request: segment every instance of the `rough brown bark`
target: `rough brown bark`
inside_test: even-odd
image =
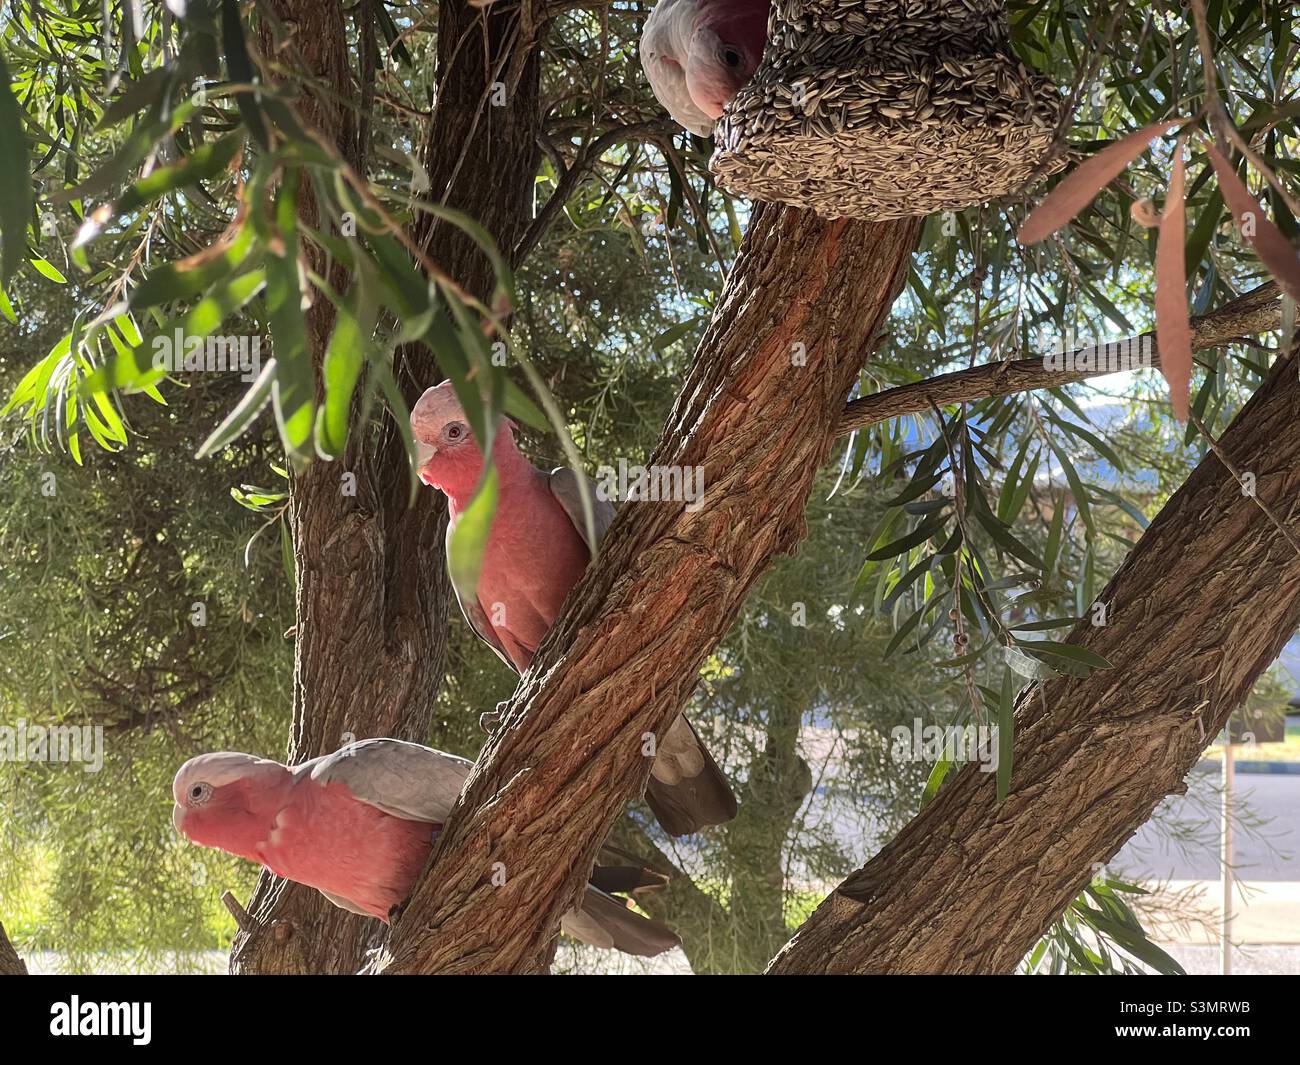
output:
[[[622,509],[596,562],[579,583],[477,763],[425,875],[372,969],[394,973],[545,971],[561,915],[577,896],[599,846],[625,802],[644,786],[649,766],[642,737],[660,732],[675,717],[697,683],[699,666],[735,617],[749,588],[777,553],[792,551],[805,533],[803,511],[815,475],[829,448],[848,392],[902,282],[918,228],[913,221],[870,224],[821,220],[808,213],[756,204],[748,233],[652,461],[658,465],[705,466],[706,503],[692,514],[679,503],[636,503]]]
[[[1022,692],[1017,704],[1014,764],[1010,796],[998,804],[994,777],[969,766],[877,856],[830,895],[770,964],[769,973],[995,973],[1011,971],[1090,878],[1093,863],[1108,861],[1167,795],[1185,790],[1184,777],[1300,623],[1300,554],[1216,457],[1208,456],[1162,509],[1099,598],[1108,606],[1106,626],[1079,625],[1069,639],[1102,655],[1115,666],[1081,679],[1055,679]],[[1296,501],[1300,496],[1300,394],[1294,349],[1236,418],[1219,443],[1233,465],[1256,476],[1258,495],[1296,531]]]
[[[2,923],[0,926],[0,976],[15,975],[27,975],[27,970],[25,964],[15,950],[9,940]]]
[[[931,410],[931,404],[938,406],[1061,386],[1104,374],[1104,370],[1091,371],[1081,370],[1061,371],[1047,368],[1042,357],[987,364],[930,378],[859,398],[847,405],[837,431],[839,436],[902,416]],[[1192,343],[1194,351],[1217,347],[1237,338],[1276,329],[1281,324],[1281,307],[1276,284],[1270,282],[1211,313],[1192,319]],[[1159,356],[1154,333],[1144,333],[1139,339],[1149,339],[1153,350],[1152,366],[1159,367]]]
[[[342,462],[317,462],[291,481],[290,511],[297,571],[297,604],[293,722],[288,757],[292,764],[332,751],[354,739],[385,736],[424,741],[445,665],[449,588],[444,555],[446,508],[439,493],[422,492],[408,505],[408,460],[394,424],[388,419],[380,427],[354,427]],[[535,32],[523,32],[519,8],[487,13],[452,0],[442,5],[439,17],[439,94],[423,155],[435,198],[465,211],[484,225],[502,247],[513,247],[523,231],[536,162],[539,109]],[[256,928],[237,937],[230,967],[236,973],[355,973],[378,924],[335,907],[314,890],[263,873],[249,907]],[[283,62],[298,61],[347,99],[353,92],[342,7],[319,0],[274,0],[277,15],[296,26],[295,49],[280,56]],[[459,230],[443,224],[417,233],[430,257],[475,296],[488,298],[492,285],[488,260]],[[348,109],[306,101],[303,115],[355,162],[358,150]],[[408,405],[441,376],[427,349],[401,351],[395,371]],[[319,361],[332,323],[329,301],[318,298],[308,320],[314,355]],[[488,87],[499,79],[507,84],[507,107],[492,107]],[[355,476],[355,495],[345,494],[343,477]]]

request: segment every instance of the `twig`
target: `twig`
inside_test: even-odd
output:
[[[221,900],[234,918],[241,931],[250,935],[257,930],[258,924],[237,900],[230,890],[226,890],[221,896]]]
[[[575,190],[580,181],[599,160],[606,150],[623,141],[663,130],[667,124],[661,121],[654,121],[625,126],[610,130],[598,137],[580,150],[571,166],[556,165],[560,175],[556,187],[513,250],[512,262],[517,265],[529,254],[545,234]],[[552,155],[549,143],[543,141],[554,166],[558,158],[558,152]]]

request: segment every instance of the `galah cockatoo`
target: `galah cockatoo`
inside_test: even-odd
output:
[[[660,0],[646,21],[640,43],[641,62],[655,96],[681,125],[700,136],[710,136],[715,120],[722,116],[724,105],[751,79],[763,55],[770,0]]]
[[[485,546],[477,589],[453,586],[468,625],[516,672],[523,674],[556,618],[569,591],[580,578],[614,516],[614,506],[599,497],[588,479],[594,513],[595,541],[589,540],[578,487],[579,474],[563,466],[547,474],[535,468],[517,449],[510,420],[503,418],[491,450],[498,478],[498,506]],[[736,800],[724,775],[687,720],[679,716],[657,743],[646,798],[662,827],[672,835],[686,835],[705,826],[724,823],[736,816]],[[461,513],[471,500],[483,474],[485,460],[449,381],[425,391],[411,413],[420,479],[445,493],[449,503],[448,544]]]
[[[206,753],[186,761],[173,781],[173,824],[190,841],[260,863],[278,876],[314,887],[340,908],[385,920],[406,900],[473,763],[421,745],[392,739],[371,739],[349,744],[333,754],[290,767],[241,752]],[[678,938],[665,926],[636,913],[609,891],[661,886],[666,878],[637,867],[596,865],[580,906],[563,917],[560,928],[585,943],[651,957],[680,944]]]

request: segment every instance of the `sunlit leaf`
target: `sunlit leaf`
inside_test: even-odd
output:
[[[454,584],[461,589],[477,589],[487,539],[496,511],[498,492],[498,476],[495,466],[489,465],[473,497],[458,517],[456,525],[448,541],[448,567]]]
[[[1156,259],[1156,292],[1155,307],[1161,371],[1168,384],[1174,413],[1179,421],[1187,422],[1190,378],[1192,366],[1191,330],[1187,305],[1184,256],[1185,244],[1184,164],[1183,153],[1186,136],[1180,136],[1175,147],[1174,164],[1164,209],[1161,216]]]

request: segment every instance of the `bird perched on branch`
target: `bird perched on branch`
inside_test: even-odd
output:
[[[770,0],[660,0],[646,21],[640,43],[640,58],[654,94],[679,124],[701,136],[709,136],[726,103],[752,78],[764,51]]]
[[[468,624],[507,664],[522,675],[555,620],[570,589],[577,583],[615,514],[612,504],[597,497],[594,485],[587,481],[594,510],[594,540],[588,530],[581,502],[578,473],[562,466],[547,474],[533,467],[517,448],[510,419],[504,419],[493,441],[492,456],[498,479],[498,507],[486,541],[477,588],[452,585]],[[645,798],[662,826],[672,835],[684,835],[732,819],[737,811],[736,800],[724,775],[687,720],[679,715],[658,742]],[[447,495],[451,517],[448,544],[484,473],[484,458],[449,381],[425,391],[411,413],[411,428],[417,452],[419,478]]]
[[[178,833],[190,840],[261,864],[277,875],[318,889],[336,906],[386,921],[408,897],[473,763],[421,745],[392,739],[370,739],[347,745],[336,752],[292,767],[237,752],[209,753],[188,760],[173,781],[173,821]],[[666,927],[637,913],[612,892],[662,887],[668,878],[636,865],[617,864],[624,856],[608,847],[594,868],[581,903],[562,918],[561,929],[587,944],[652,957],[680,944],[677,936]]]

